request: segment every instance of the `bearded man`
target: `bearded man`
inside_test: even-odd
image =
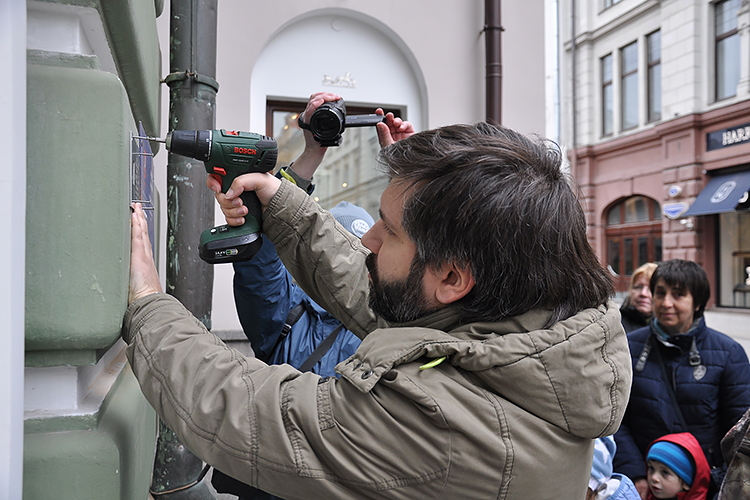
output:
[[[237,224],[246,212],[237,200],[242,191],[255,190],[263,207],[263,230],[302,289],[364,340],[354,355],[337,366],[338,378],[302,373],[288,365],[270,366],[229,349],[176,300],[161,292],[140,207],[134,210],[130,302],[123,328],[131,364],[145,395],[163,420],[197,456],[236,479],[286,499],[470,499],[585,498],[595,438],[616,432],[628,401],[632,372],[627,342],[616,305],[610,299],[614,288],[587,241],[584,215],[555,145],[486,123],[448,126],[399,139],[391,124],[379,158],[390,181],[381,198],[380,218],[359,242],[300,189],[267,173],[238,177],[226,195],[216,194],[229,224]]]

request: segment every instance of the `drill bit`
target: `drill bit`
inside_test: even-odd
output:
[[[137,139],[141,139],[155,142],[166,143],[166,138],[161,138],[146,136],[133,136],[133,138]]]

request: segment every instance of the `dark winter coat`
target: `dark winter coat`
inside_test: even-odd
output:
[[[711,467],[719,467],[724,464],[719,443],[726,433],[750,406],[750,364],[743,348],[728,336],[706,327],[704,319],[700,318],[693,329],[687,334],[673,336],[663,342],[651,326],[634,331],[628,335],[634,375],[631,395],[622,425],[615,435],[617,450],[614,461],[614,470],[635,479],[646,476],[644,458],[649,445],[656,439],[667,434],[691,432],[699,442]],[[672,385],[687,427],[683,429],[669,393],[668,383]],[[689,354],[694,338],[697,355]],[[647,342],[651,346],[650,353],[643,353]],[[665,369],[660,369],[659,356],[663,360]],[[645,358],[645,362],[639,362],[639,358]]]
[[[622,305],[620,309],[621,317],[621,321],[626,333],[648,326],[650,317],[646,317],[634,307],[626,300]]]

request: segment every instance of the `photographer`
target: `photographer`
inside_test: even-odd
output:
[[[233,201],[243,190],[255,190],[264,208],[263,230],[298,283],[315,300],[365,340],[353,357],[337,366],[339,378],[303,373],[287,365],[271,366],[228,349],[172,297],[161,293],[139,205],[134,213],[130,305],[123,322],[123,337],[131,344],[127,354],[144,393],[162,418],[195,454],[239,480],[288,499],[374,498],[584,498],[589,478],[595,437],[612,434],[619,426],[628,397],[632,374],[627,343],[612,296],[614,287],[587,241],[584,213],[561,167],[560,150],[543,141],[533,140],[502,127],[483,123],[450,126],[418,133],[382,149],[380,157],[391,181],[381,197],[381,218],[359,242],[294,184],[265,173],[238,177],[221,202],[228,222],[239,215]]]

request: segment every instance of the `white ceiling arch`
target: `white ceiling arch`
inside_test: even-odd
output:
[[[417,130],[422,130],[427,122],[427,97],[425,80],[417,62],[411,51],[395,32],[378,20],[356,11],[336,8],[314,10],[292,19],[286,23],[270,37],[253,69],[250,88],[250,130],[265,130],[265,104],[267,98],[307,100],[310,94],[324,90],[339,94],[348,102],[365,105],[402,107]]]

